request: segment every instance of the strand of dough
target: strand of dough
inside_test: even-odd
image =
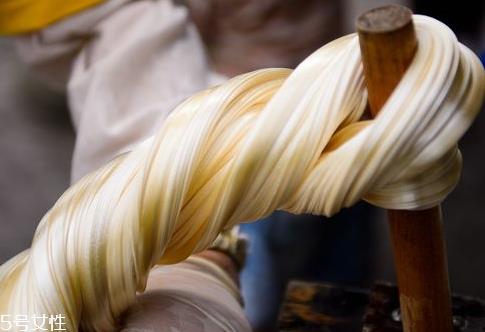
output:
[[[222,85],[197,94],[177,107],[156,136],[82,179],[66,191],[38,225],[31,248],[10,260],[0,268],[0,313],[32,315],[37,314],[62,314],[67,316],[67,330],[104,331],[113,330],[121,313],[135,301],[136,293],[144,290],[149,271],[156,263],[174,263],[208,247],[221,230],[239,223],[259,219],[278,209],[296,213],[310,213],[329,216],[363,199],[381,207],[395,209],[422,209],[440,203],[458,182],[461,168],[461,159],[457,143],[479,111],[485,92],[485,73],[476,56],[457,41],[451,30],[436,20],[422,16],[414,16],[419,44],[416,56],[398,87],[374,120],[360,121],[366,105],[366,95],[357,35],[352,34],[329,43],[310,56],[294,71],[286,69],[265,69],[239,76]]]

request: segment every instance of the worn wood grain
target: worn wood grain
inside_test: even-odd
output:
[[[368,298],[368,294],[362,290],[345,287],[338,287],[334,285],[322,283],[312,283],[297,281],[293,281],[288,286],[285,299],[282,305],[278,322],[278,332],[354,332],[362,330],[362,318]]]

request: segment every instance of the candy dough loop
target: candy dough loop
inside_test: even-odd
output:
[[[461,156],[456,144],[480,110],[485,91],[485,73],[477,57],[458,41],[450,29],[432,18],[415,15],[414,19],[419,45],[415,58],[400,83],[374,120],[361,121],[367,100],[357,35],[352,34],[333,41],[312,54],[295,69],[265,69],[238,76],[221,85],[199,93],[177,107],[156,135],[98,170],[86,176],[66,191],[39,224],[30,249],[14,257],[0,268],[0,314],[65,314],[68,331],[107,331],[115,329],[119,316],[145,288],[149,271],[154,265],[178,262],[208,247],[222,229],[261,218],[276,210],[329,216],[364,199],[375,205],[392,209],[423,209],[440,203],[457,184],[461,169]]]

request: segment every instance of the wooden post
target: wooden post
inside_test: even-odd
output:
[[[389,210],[388,215],[390,226],[396,271],[400,296],[401,314],[405,332],[452,332],[451,304],[448,274],[440,206],[423,211],[413,211]],[[371,10],[361,15],[357,20],[357,26],[371,114],[375,116],[393,91],[411,62],[418,46],[411,11],[403,6],[390,5]]]

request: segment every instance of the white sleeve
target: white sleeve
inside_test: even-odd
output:
[[[17,43],[19,51],[24,60],[57,87],[66,86],[71,115],[77,135],[72,165],[72,182],[76,180],[153,134],[175,106],[188,96],[208,86],[213,76],[209,68],[202,43],[194,25],[190,22],[186,9],[167,0],[153,1],[141,1],[113,0],[57,23],[35,34],[20,38]]]

